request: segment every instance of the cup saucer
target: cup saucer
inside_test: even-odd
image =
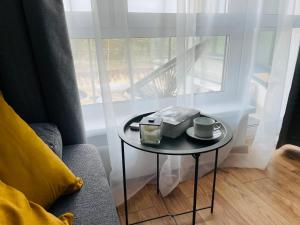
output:
[[[213,131],[213,136],[211,137],[201,137],[195,136],[194,131],[194,127],[191,127],[186,130],[186,134],[190,137],[195,139],[200,140],[210,141],[218,139],[222,134],[222,131],[220,129]]]

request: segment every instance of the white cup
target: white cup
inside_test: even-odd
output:
[[[211,118],[207,117],[198,117],[193,120],[194,124],[194,135],[198,137],[209,138],[213,136],[213,132],[221,128],[221,124],[215,120]]]

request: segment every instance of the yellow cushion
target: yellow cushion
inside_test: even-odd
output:
[[[29,200],[38,204],[46,208],[50,206],[57,198],[64,194],[68,194],[78,190],[82,187],[83,183],[81,179],[75,176],[60,159],[35,133],[14,111],[5,101],[2,95],[0,93],[0,180],[24,193]]]
[[[49,213],[39,205],[27,200],[23,193],[14,188],[7,185],[0,180],[0,224],[3,225],[71,225],[73,221],[73,216],[70,212],[63,215],[58,218],[53,215]]]

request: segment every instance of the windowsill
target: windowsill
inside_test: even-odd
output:
[[[242,104],[238,102],[228,102],[226,103],[210,105],[203,107],[202,108],[201,112],[204,114],[209,114],[218,117],[222,118],[222,117],[234,115],[236,113],[241,111],[241,108],[245,107]],[[256,108],[253,106],[249,105],[245,110],[244,114],[249,114],[255,112]]]
[[[92,105],[83,106],[83,110],[85,117],[85,129],[87,138],[98,136],[106,135],[106,130],[104,114],[102,110],[101,104],[96,104]],[[231,101],[233,102],[228,102],[219,104],[215,104],[207,105],[199,107],[194,107],[200,110],[204,114],[209,114],[221,118],[231,117],[236,115],[240,111],[243,106],[240,102],[236,101]],[[119,124],[120,124],[128,118],[129,118],[135,114],[125,114],[118,118]],[[248,106],[243,114],[246,115],[252,113],[256,110],[254,106]]]
[[[106,130],[105,125],[103,120],[103,124],[99,125],[101,126],[96,126],[91,123],[92,124],[87,124],[89,123],[85,122],[85,129],[86,137],[88,138],[100,135],[106,135]],[[101,120],[100,122],[102,122]]]

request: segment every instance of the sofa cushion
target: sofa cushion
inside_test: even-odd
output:
[[[63,159],[66,164],[72,171],[83,179],[85,184],[82,188],[80,192],[67,196],[64,196],[57,200],[54,205],[50,208],[50,212],[54,213],[55,215],[59,215],[66,211],[74,213],[74,225],[119,225],[119,221],[115,206],[112,197],[109,185],[106,177],[104,168],[99,154],[93,145],[82,144],[80,145],[65,146],[63,150]]]
[[[60,132],[57,127],[56,125],[49,123],[33,123],[29,125],[35,132],[49,147],[51,149],[61,158],[62,158],[62,140]]]

